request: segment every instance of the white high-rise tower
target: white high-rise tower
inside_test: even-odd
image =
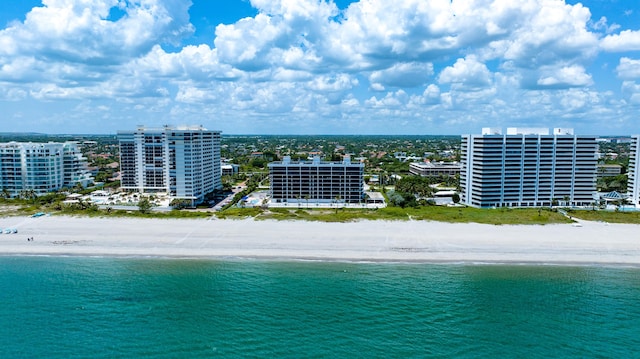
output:
[[[222,187],[221,180],[220,155],[221,135],[220,131],[210,131],[200,126],[178,127],[165,126],[164,128],[151,128],[139,127],[134,131],[119,131],[118,136],[120,144],[120,160],[122,179],[121,188],[142,192],[165,192],[174,198],[191,200],[193,204],[202,203],[205,195]]]
[[[596,161],[597,144],[595,136],[574,135],[572,129],[564,129],[556,128],[551,135],[548,129],[528,128],[509,128],[504,136],[499,129],[484,128],[481,135],[466,135],[462,137],[461,154],[462,169],[461,174],[462,202],[468,205],[478,207],[527,207],[550,206],[556,201],[562,205],[585,206],[593,204],[595,191]]]
[[[628,177],[628,199],[636,206],[640,205],[640,165],[638,156],[640,155],[640,135],[634,135],[631,140],[630,149],[629,163],[627,171]]]

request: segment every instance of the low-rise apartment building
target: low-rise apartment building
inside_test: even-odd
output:
[[[291,161],[290,156],[285,156],[282,162],[273,162],[268,164],[270,180],[270,193],[271,201],[275,203],[331,203],[335,202],[344,203],[361,203],[364,199],[364,163],[352,163],[348,156],[341,162],[329,162],[321,161],[319,157],[315,157],[312,161]]]
[[[454,177],[460,174],[461,167],[460,163],[456,162],[433,162],[428,161],[424,162],[416,162],[410,163],[410,173],[421,176],[426,177],[440,177],[438,176]]]
[[[596,168],[597,179],[601,179],[607,177],[614,177],[619,175],[622,174],[622,166],[617,164],[598,164]]]

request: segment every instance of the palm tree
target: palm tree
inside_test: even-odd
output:
[[[26,190],[21,190],[19,194],[19,197],[26,200],[35,200],[33,199],[37,198],[37,193],[32,189],[24,189]]]
[[[74,191],[72,192],[78,193],[82,192],[84,189],[84,188],[80,182],[77,182],[72,189]]]

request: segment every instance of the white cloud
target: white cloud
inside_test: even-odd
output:
[[[458,89],[477,90],[491,85],[491,74],[485,64],[478,62],[474,55],[465,59],[459,58],[453,66],[446,67],[440,74],[438,78],[439,83],[444,84],[448,83]]]
[[[385,97],[379,99],[375,96],[365,101],[365,105],[375,108],[382,108],[386,109],[391,108],[398,108],[405,104],[409,98],[405,91],[399,90],[395,92],[388,92]]]
[[[508,39],[497,41],[493,46],[504,49],[504,59],[513,61],[518,67],[529,68],[536,68],[540,66],[550,65],[559,61],[578,60],[594,56],[596,52],[597,36],[587,30],[586,25],[590,18],[590,11],[580,4],[572,5],[565,4],[564,1],[545,0],[523,4],[523,9],[519,20],[525,21],[513,29]]]
[[[189,4],[181,1],[142,0],[134,2],[121,2],[114,0],[79,1],[75,0],[43,0],[43,7],[35,7],[26,16],[24,23],[15,23],[0,32],[0,56],[31,56],[49,61],[63,61],[87,64],[106,65],[121,63],[149,51],[154,44],[161,43],[174,42],[193,32],[193,27],[188,21],[188,10]],[[108,20],[110,10],[116,6],[127,14],[115,21]]]
[[[293,69],[317,69],[321,61],[315,49],[319,41],[326,36],[329,19],[337,14],[337,9],[334,4],[316,0],[303,0],[299,1],[277,0],[273,1],[255,0],[251,3],[260,10],[259,14],[252,18],[246,18],[229,25],[218,25],[214,42],[221,60],[243,70],[252,71],[264,69],[276,64],[286,66]]]
[[[541,68],[542,76],[537,80],[537,85],[541,87],[558,88],[589,86],[593,83],[591,76],[585,72],[585,70],[582,66],[574,65],[569,66],[565,66],[558,68]]]
[[[263,69],[269,66],[268,60],[269,54],[272,48],[271,45],[285,30],[282,25],[274,24],[269,16],[263,14],[259,14],[254,18],[245,18],[232,25],[219,25],[216,29],[216,38],[214,42],[222,61],[244,70],[252,70]]]
[[[594,22],[588,9],[579,3],[572,5],[560,0],[478,0],[452,1],[399,0],[360,0],[341,12],[333,2],[322,0],[250,0],[259,14],[216,27],[212,44],[183,45],[179,42],[195,30],[189,22],[190,0],[48,0],[27,14],[23,22],[13,22],[0,32],[0,98],[17,107],[27,101],[58,104],[68,100],[82,101],[84,106],[75,107],[84,114],[91,108],[108,108],[102,115],[134,121],[145,117],[168,123],[171,118],[216,118],[216,124],[245,124],[244,129],[279,128],[313,129],[317,124],[355,129],[369,122],[397,130],[421,120],[430,125],[457,126],[509,120],[540,123],[547,118],[610,118],[615,116],[621,123],[634,119],[630,105],[640,100],[640,91],[635,81],[640,77],[640,61],[624,53],[614,73],[594,74],[606,65],[594,60],[599,52],[640,50],[640,30],[623,30],[614,35],[605,35],[619,28],[603,17]],[[603,88],[620,88],[621,94],[597,93],[602,77],[618,81]]]
[[[578,88],[581,87],[590,86],[594,84],[592,76],[586,72],[586,70],[582,65],[572,64],[566,64],[561,63],[553,65],[544,66],[534,69],[520,71],[518,76],[512,78],[519,80],[520,86],[525,89],[533,90]]]
[[[580,59],[592,57],[598,37],[586,29],[591,13],[580,4],[568,5],[556,0],[528,0],[500,1],[482,0],[451,2],[408,0],[393,2],[381,0],[364,0],[350,4],[340,18],[334,4],[316,0],[307,0],[300,2],[283,0],[269,1],[260,0],[251,2],[262,12],[255,17],[243,19],[234,24],[217,26],[215,44],[220,53],[220,60],[247,71],[260,70],[274,65],[319,72],[332,70],[349,71],[371,70],[377,75],[386,70],[406,64],[423,64],[474,49],[482,59],[502,57],[526,68],[550,64],[567,58]]]
[[[227,64],[221,64],[218,58],[216,49],[212,49],[206,44],[195,46],[186,46],[178,53],[167,53],[159,46],[154,46],[152,50],[146,55],[126,66],[131,72],[137,71],[162,78],[166,78],[197,81],[203,81],[222,80],[224,81],[237,79],[244,75],[242,71],[238,70]]]
[[[592,27],[597,30],[603,30],[607,33],[612,33],[622,27],[618,24],[616,24],[608,25],[607,21],[608,21],[606,17],[602,16],[598,21],[592,24]]]
[[[13,87],[4,86],[0,86],[0,98],[7,101],[18,101],[23,100],[27,97],[28,93],[23,89]]]
[[[640,31],[626,30],[619,32],[619,34],[609,35],[605,37],[601,40],[600,46],[603,50],[611,52],[615,52],[634,51],[640,50]]]
[[[622,85],[622,90],[626,97],[631,103],[636,105],[640,105],[640,84],[637,83],[633,81],[624,81]]]
[[[434,105],[441,103],[441,95],[440,90],[438,86],[430,83],[420,96],[412,96],[411,101],[415,106]]]
[[[273,73],[271,79],[276,81],[289,82],[296,82],[309,81],[313,79],[313,75],[311,73],[304,71],[287,69],[283,68],[278,68],[273,70]]]
[[[43,6],[33,8],[26,16],[24,22],[13,22],[0,33],[0,58],[0,80],[22,87],[36,99],[110,98],[123,99],[128,96],[160,96],[165,92],[156,82],[148,77],[147,69],[131,69],[127,66],[156,48],[156,54],[163,53],[158,44],[176,43],[179,39],[192,33],[194,29],[188,20],[189,3],[178,0],[143,0],[132,2],[113,0],[82,1],[78,0],[43,0]],[[115,8],[122,12],[122,16],[113,20],[109,17]],[[190,49],[185,47],[183,54],[188,57]],[[191,69],[202,66],[201,62]],[[165,76],[174,76],[169,71]]]
[[[425,98],[428,103],[435,103],[440,101],[440,89],[435,85],[432,84],[427,87],[423,93],[423,97]]]
[[[357,80],[346,74],[342,74],[340,75],[331,77],[327,76],[317,76],[312,80],[308,82],[307,87],[315,91],[326,92],[333,92],[349,90],[358,84]]]
[[[619,64],[616,68],[616,71],[619,78],[626,80],[639,79],[640,77],[640,60],[631,59],[626,57],[620,58]]]
[[[587,106],[591,106],[596,105],[600,102],[599,96],[595,93],[590,91],[582,91],[578,89],[570,89],[562,94],[560,102],[566,112],[574,112],[584,110]]]
[[[370,85],[370,89],[371,91],[380,92],[385,91],[385,87],[382,84],[378,83],[373,83]]]
[[[398,63],[386,69],[372,72],[368,80],[373,84],[378,84],[382,86],[403,87],[414,87],[422,85],[427,82],[430,76],[433,75],[433,65],[430,63],[421,63],[414,62],[410,63]]]

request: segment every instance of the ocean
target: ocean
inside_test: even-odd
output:
[[[415,358],[583,358],[598,357],[627,358],[640,356],[640,269],[591,266],[562,266],[285,262],[238,260],[221,261],[188,259],[45,257],[0,257],[0,358]]]

